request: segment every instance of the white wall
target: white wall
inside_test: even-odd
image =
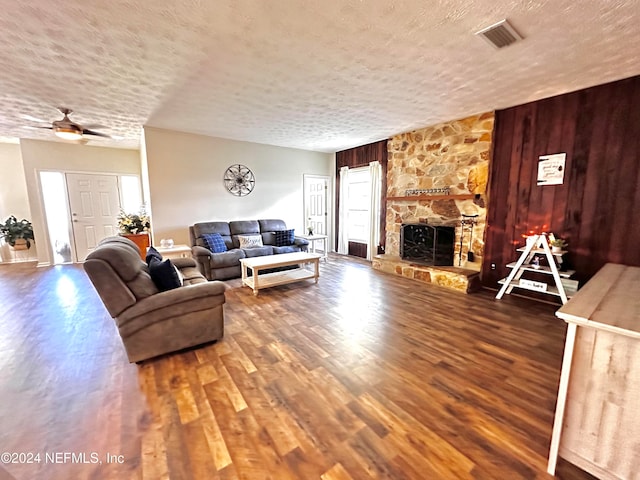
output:
[[[332,179],[335,166],[335,154],[330,154],[237,141],[145,127],[144,137],[148,168],[154,244],[158,244],[161,238],[173,238],[176,244],[189,244],[188,226],[200,221],[222,221],[273,218],[283,219],[289,228],[295,228],[297,232],[303,232],[304,225],[303,198],[303,174],[327,175]],[[233,164],[242,164],[251,169],[255,176],[256,181],[254,191],[245,197],[234,196],[224,188],[223,177],[225,170]]]
[[[13,215],[19,220],[24,219],[32,221],[25,178],[22,158],[19,144],[0,143],[0,222],[4,222],[9,216]],[[12,261],[12,256],[8,245],[0,238],[0,262],[7,261]],[[28,253],[28,260],[34,259],[37,255],[37,251],[34,243]]]
[[[19,144],[0,143],[0,221],[4,222],[9,215],[15,215],[20,221],[23,217],[31,221],[31,212],[29,207],[29,203],[22,158]]]
[[[51,263],[39,179],[39,172],[43,170],[69,172],[103,173],[140,175],[140,152],[136,150],[98,147],[58,142],[22,139],[20,144],[27,190],[36,244],[40,246],[38,250],[38,260],[41,265]]]

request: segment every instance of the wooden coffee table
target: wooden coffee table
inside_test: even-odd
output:
[[[319,272],[319,259],[323,256],[319,254],[302,252],[295,252],[293,253],[277,254],[257,257],[240,259],[242,274],[242,284],[248,286],[253,289],[253,293],[257,296],[260,289],[291,283],[313,278],[318,284]],[[287,266],[298,265],[301,267],[295,269],[258,275],[261,270]],[[310,270],[303,267],[308,264],[313,264],[314,268]],[[250,268],[252,272],[252,276],[247,276]]]

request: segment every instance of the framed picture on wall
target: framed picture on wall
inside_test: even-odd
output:
[[[544,155],[539,157],[537,184],[538,186],[545,185],[559,185],[563,184],[566,157],[566,153],[557,153],[559,154]]]

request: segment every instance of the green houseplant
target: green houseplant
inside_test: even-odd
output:
[[[12,215],[3,223],[0,223],[0,238],[4,238],[9,245],[17,249],[29,249],[31,246],[31,241],[34,241],[34,236],[32,223],[25,219],[18,221],[16,217]],[[21,247],[22,244],[26,247]]]
[[[567,242],[563,239],[559,238],[555,238],[549,242],[550,246],[552,247],[552,251],[557,252],[561,251],[563,249],[567,246]]]

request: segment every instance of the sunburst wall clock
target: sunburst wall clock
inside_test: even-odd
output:
[[[240,164],[236,164],[227,168],[224,175],[224,184],[226,189],[232,194],[238,196],[245,196],[252,192],[255,185],[255,178],[251,170],[247,167]]]

